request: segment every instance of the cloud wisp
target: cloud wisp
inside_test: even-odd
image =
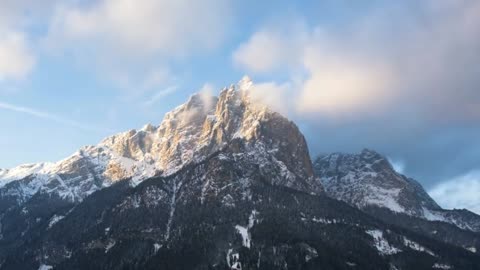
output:
[[[107,131],[111,131],[111,130],[99,128],[88,125],[83,124],[74,120],[62,117],[57,115],[42,111],[30,108],[3,102],[0,101],[0,109],[2,109],[29,115],[38,118],[55,122],[64,125],[88,131],[99,131],[103,132]]]
[[[149,100],[144,103],[145,106],[149,107],[153,105],[162,98],[166,96],[170,95],[174,93],[178,90],[178,86],[177,85],[173,85],[166,88],[155,93]]]

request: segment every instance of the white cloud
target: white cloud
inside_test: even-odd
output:
[[[32,41],[28,31],[28,26],[39,17],[42,17],[44,13],[44,7],[47,7],[54,0],[46,0],[41,6],[38,1],[28,0],[4,0],[0,6],[0,80],[14,80],[16,81],[25,79],[32,70],[36,62],[36,58],[35,53],[32,48]]]
[[[26,37],[21,32],[8,32],[0,35],[0,80],[5,79],[10,79],[19,80],[24,78],[32,69],[35,63],[35,58],[28,44]]]
[[[210,83],[206,83],[200,88],[199,93],[204,106],[204,113],[211,109],[215,104],[214,103],[213,99],[213,95],[215,87]]]
[[[403,174],[405,170],[405,162],[401,160],[395,160],[388,158],[389,161],[392,166],[397,173]]]
[[[42,119],[52,121],[61,124],[77,128],[84,130],[95,131],[106,131],[105,129],[101,129],[91,126],[83,124],[74,120],[69,119],[61,116],[38,110],[30,108],[3,102],[0,102],[0,109],[8,110],[11,111],[25,114]]]
[[[478,214],[480,214],[480,171],[473,171],[471,172],[440,184],[432,188],[429,192],[430,196],[435,200],[443,207],[450,209],[454,208],[461,209],[465,208]]]
[[[213,96],[213,94],[215,87],[210,83],[206,83],[200,88],[199,93],[204,96],[207,97]]]
[[[114,52],[121,56],[137,56],[157,54],[166,56],[187,54],[191,50],[199,50],[212,48],[219,44],[223,36],[229,13],[228,1],[214,0],[198,1],[176,0],[100,0],[89,4],[81,3],[59,7],[51,23],[48,41],[53,46],[60,44],[65,46],[92,45],[98,49],[103,47],[104,52]]]
[[[127,95],[141,95],[159,88],[163,88],[176,83],[172,75],[174,64],[184,61],[194,54],[210,52],[221,44],[224,39],[230,20],[230,1],[216,0],[197,1],[179,0],[98,0],[94,1],[73,1],[58,5],[50,22],[47,36],[43,40],[44,48],[54,55],[71,57],[83,68],[97,74],[100,79],[112,82],[123,90],[128,90]]]
[[[250,89],[251,100],[267,106],[277,112],[287,115],[290,109],[291,104],[287,102],[287,98],[292,88],[289,83],[279,84],[272,82],[265,82],[261,83],[254,83]]]
[[[418,10],[413,14],[410,5],[396,5],[375,10],[345,26],[332,28],[327,25],[310,28],[306,27],[300,36],[292,30],[283,30],[271,26],[255,33],[233,53],[234,63],[253,73],[272,74],[279,70],[288,71],[293,62],[297,70],[303,68],[306,74],[301,85],[294,96],[287,97],[290,101],[296,100],[299,112],[306,114],[317,113],[331,117],[346,117],[356,119],[367,114],[395,113],[406,110],[402,105],[408,105],[410,112],[421,116],[418,121],[440,121],[447,122],[467,118],[480,120],[480,97],[478,90],[478,71],[480,67],[478,59],[478,49],[480,45],[480,3],[476,1],[427,1],[418,4]],[[296,24],[295,20],[286,20]]]
[[[272,73],[280,70],[289,71],[295,75],[303,72],[307,73],[301,84],[295,84],[298,88],[293,98],[287,97],[291,103],[296,103],[297,110],[302,113],[315,113],[319,112],[333,115],[355,111],[370,109],[373,95],[377,101],[383,94],[388,78],[383,66],[368,63],[368,60],[353,54],[342,44],[333,39],[333,37],[318,29],[309,30],[305,25],[294,20],[291,27],[280,30],[270,27],[254,33],[248,41],[240,45],[233,54],[234,64],[254,73]]]
[[[60,0],[46,0],[42,1],[32,0],[2,0],[0,6],[0,80],[21,80],[26,78],[32,71],[35,66],[37,57],[35,47],[36,39],[40,29],[44,22],[49,17],[54,6]]]
[[[12,80],[16,81],[25,79],[31,73],[37,62],[37,53],[35,49],[36,35],[31,32],[37,32],[40,27],[49,16],[51,11],[58,0],[46,0],[42,1],[30,0],[2,0],[0,6],[0,80]]]
[[[280,31],[275,29],[266,28],[253,34],[248,41],[240,45],[233,54],[233,60],[236,65],[247,70],[258,73],[266,73],[277,70],[287,69],[299,66],[303,47],[307,37],[305,26],[299,23],[291,27]]]
[[[298,97],[297,107],[300,112],[307,113],[321,113],[335,116],[336,115],[355,112],[355,113],[369,111],[373,109],[372,104],[381,102],[386,99],[386,90],[390,80],[385,68],[378,66],[373,62],[369,63],[366,59],[358,59],[347,50],[341,51],[338,46],[325,47],[325,41],[321,40],[320,42],[314,41],[309,44],[304,55],[304,64],[309,74]]]

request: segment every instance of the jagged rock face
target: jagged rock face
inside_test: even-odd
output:
[[[152,149],[157,166],[167,175],[176,171],[184,165],[193,162],[198,162],[236,140],[240,139],[246,143],[247,151],[258,152],[253,154],[262,155],[262,151],[268,151],[264,154],[273,155],[280,166],[284,166],[292,178],[313,179],[314,174],[305,140],[295,124],[263,105],[252,101],[249,90],[252,83],[246,78],[239,83],[237,91],[233,86],[222,91],[218,98],[208,97],[197,95],[192,96],[188,102],[167,115],[158,129],[156,137],[161,139],[153,144]],[[238,152],[244,154],[244,150]]]
[[[336,153],[318,158],[314,164],[316,171],[321,178],[327,192],[333,197],[340,199],[358,207],[363,208],[369,205],[383,206],[397,212],[404,212],[413,215],[423,215],[423,208],[434,210],[441,209],[428,195],[418,183],[396,172],[386,158],[373,151],[368,150],[364,150],[359,154],[344,154]]]
[[[429,196],[418,182],[395,171],[387,159],[381,155],[371,150],[364,150],[359,154],[346,154],[336,153],[318,157],[314,163],[315,171],[320,178],[327,194],[332,197],[346,202],[361,209],[366,209],[370,207],[379,207],[388,209],[396,213],[400,213],[433,221],[441,221],[453,224],[461,228],[480,232],[480,217],[465,210],[468,214],[462,214],[457,210],[444,210]]]
[[[177,171],[187,164],[199,162],[235,141],[242,140],[243,149],[238,149],[238,153],[253,155],[264,170],[275,170],[280,172],[282,180],[278,180],[277,184],[314,192],[321,192],[320,182],[315,178],[305,139],[295,124],[250,97],[252,82],[245,77],[238,85],[223,90],[218,97],[209,96],[202,94],[193,95],[187,102],[167,114],[159,127],[147,125],[139,131],[132,130],[106,138],[99,145],[84,147],[68,158],[58,162],[27,165],[8,170],[0,170],[0,195],[8,200],[23,203],[38,192],[47,193],[55,193],[62,198],[72,201],[80,201],[88,195],[121,179],[131,178],[134,185],[149,177],[157,175],[169,175]]]
[[[293,123],[259,103],[252,101],[249,94],[251,82],[245,79],[236,87],[231,87],[222,91],[218,97],[206,96],[201,94],[193,95],[186,103],[167,113],[162,123],[158,126],[147,125],[139,131],[132,130],[106,138],[98,145],[84,147],[71,156],[56,163],[46,163],[27,165],[12,169],[0,171],[0,265],[6,251],[43,234],[52,225],[93,193],[119,182],[128,186],[138,186],[144,179],[154,176],[165,176],[174,175],[183,168],[200,163],[221,151],[223,160],[234,160],[239,168],[255,171],[257,175],[270,185],[287,187],[310,193],[323,193],[320,181],[315,177],[304,137]],[[215,179],[199,175],[198,183],[202,184],[202,199],[218,192]],[[226,186],[230,178],[224,177]]]
[[[154,176],[169,176],[190,164],[196,164],[215,154],[228,148],[228,153],[236,159],[258,167],[260,173],[270,184],[289,187],[311,193],[322,193],[322,188],[319,180],[315,177],[304,137],[293,123],[259,103],[252,101],[249,95],[251,84],[250,80],[243,80],[238,86],[223,90],[218,97],[208,96],[200,94],[194,95],[185,103],[167,114],[159,126],[147,125],[140,130],[133,130],[108,137],[97,145],[84,147],[69,157],[56,163],[44,163],[21,166],[13,169],[0,171],[0,261],[2,250],[8,250],[22,241],[28,241],[28,235],[43,232],[42,221],[50,219],[53,212],[59,218],[93,193],[125,179],[133,186],[140,184],[144,179]],[[208,193],[210,189],[207,184],[203,192]]]

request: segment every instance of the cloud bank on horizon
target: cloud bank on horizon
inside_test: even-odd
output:
[[[295,3],[288,1],[225,1],[119,0],[63,1],[5,0],[0,6],[0,100],[2,112],[0,119],[7,128],[0,138],[0,147],[13,154],[9,157],[0,157],[0,167],[11,166],[21,162],[41,161],[44,155],[53,160],[73,152],[78,145],[95,143],[108,133],[97,129],[83,128],[83,137],[67,141],[74,128],[106,126],[105,130],[121,131],[148,122],[159,122],[163,114],[203,86],[203,92],[212,92],[248,73],[255,81],[255,97],[296,121],[304,132],[313,154],[335,151],[357,151],[365,147],[373,148],[399,162],[405,174],[418,178],[440,203],[448,207],[465,207],[479,211],[480,200],[467,187],[479,185],[480,129],[477,123],[480,119],[480,64],[478,50],[480,43],[480,1],[386,1],[358,4],[330,0]],[[43,144],[26,143],[14,118],[20,119],[38,134]],[[449,199],[442,199],[447,192]]]

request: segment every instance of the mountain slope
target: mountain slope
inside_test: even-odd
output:
[[[133,130],[109,137],[96,146],[86,146],[68,158],[56,163],[46,163],[22,166],[1,172],[0,189],[0,260],[7,251],[30,239],[31,235],[41,234],[45,229],[42,225],[48,220],[50,225],[66,216],[73,207],[95,192],[123,180],[127,180],[127,185],[135,186],[147,178],[155,175],[162,176],[171,175],[189,164],[196,164],[228,146],[234,151],[237,158],[246,157],[257,165],[262,174],[267,174],[271,184],[284,186],[311,193],[323,193],[320,181],[314,177],[313,169],[305,139],[294,123],[252,99],[249,91],[253,84],[245,77],[238,85],[223,90],[218,97],[195,94],[186,103],[167,113],[161,124],[157,127],[149,125],[138,131]]]
[[[57,269],[429,269],[441,265],[455,269],[474,269],[480,262],[480,257],[468,251],[444,244],[385,224],[341,202],[329,198],[322,194],[314,195],[288,187],[272,184],[270,173],[265,171],[248,155],[241,155],[248,147],[242,139],[236,139],[225,148],[196,164],[192,164],[167,177],[156,177],[145,181],[134,187],[123,181],[95,193],[88,197],[63,218],[48,228],[49,221],[42,222],[47,229],[45,233],[19,246],[3,262],[1,269],[36,269],[41,266]]]
[[[416,181],[408,178],[396,172],[386,158],[375,152],[370,150],[364,150],[359,154],[344,154],[336,153],[320,157],[314,163],[316,173],[322,178],[322,182],[326,190],[332,197],[340,199],[359,208],[363,208],[369,205],[373,205],[387,208],[395,212],[405,213],[414,216],[421,216],[425,217],[427,211],[434,211],[442,209],[436,204]]]
[[[386,158],[374,151],[365,149],[359,154],[346,154],[336,153],[316,158],[314,165],[316,173],[321,179],[326,191],[331,197],[339,199],[357,207],[363,209],[369,206],[383,207],[395,212],[421,218],[432,221],[441,221],[453,224],[463,229],[480,232],[480,216],[466,210],[444,210],[429,196],[418,182],[401,174],[397,173]]]
[[[387,159],[381,155],[371,150],[364,150],[358,154],[347,154],[335,153],[317,158],[314,163],[315,171],[322,181],[326,192],[329,196],[343,201],[389,223],[413,230],[438,240],[457,245],[475,252],[480,248],[480,216],[466,210],[444,210],[429,196],[418,182],[401,174],[397,173]]]

